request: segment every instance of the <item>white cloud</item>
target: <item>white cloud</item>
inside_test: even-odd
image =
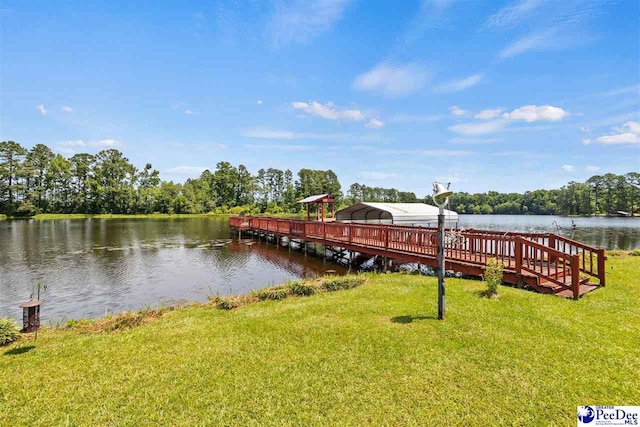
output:
[[[475,136],[488,134],[497,132],[505,127],[507,122],[504,120],[491,120],[493,121],[463,123],[459,124],[449,127],[452,132],[462,135],[469,136]]]
[[[47,111],[43,105],[44,104],[39,104],[41,105],[36,106],[36,108],[42,115],[46,115],[47,113]]]
[[[531,12],[544,2],[541,0],[521,0],[502,8],[497,12],[487,18],[484,27],[490,29],[495,29],[511,27],[517,25],[529,16]]]
[[[341,19],[349,0],[316,0],[312,1],[302,0],[296,0],[288,2],[277,1],[274,6],[275,10],[268,23],[268,28],[272,42],[275,47],[285,46],[294,43],[304,43],[331,29],[335,22]]]
[[[492,119],[500,116],[500,114],[502,110],[500,109],[487,109],[483,110],[474,116],[474,118],[484,120]]]
[[[503,59],[509,58],[531,51],[546,49],[554,46],[557,35],[557,31],[553,29],[548,29],[541,31],[535,32],[519,39],[513,42],[502,50],[499,54],[499,57]]]
[[[401,40],[400,40],[405,46],[416,42],[421,39],[428,30],[437,29],[445,29],[449,22],[447,14],[447,10],[454,2],[454,0],[423,0],[419,2],[421,7],[414,16]]]
[[[467,110],[462,109],[455,105],[449,107],[449,111],[455,116],[460,117],[468,116],[471,112]]]
[[[344,138],[345,134],[334,134],[312,133],[301,133],[285,130],[274,130],[266,128],[254,128],[243,131],[243,136],[260,139],[284,139],[288,140],[299,139],[337,139]]]
[[[397,176],[398,175],[394,173],[372,172],[363,172],[359,174],[360,179],[379,180],[383,180]]]
[[[486,109],[475,115],[474,118],[485,120],[484,122],[470,122],[462,123],[449,127],[450,131],[466,136],[475,136],[488,134],[497,132],[502,130],[507,131],[533,130],[537,126],[517,127],[506,128],[514,121],[523,121],[529,123],[541,121],[549,121],[553,122],[558,121],[570,114],[561,108],[547,105],[543,106],[528,105],[519,108],[511,112],[504,113],[500,115],[501,109]],[[469,117],[472,113],[457,106],[453,106],[448,108],[454,116],[461,117]]]
[[[64,141],[60,143],[61,146],[70,147],[84,147],[85,145],[85,143],[81,140],[70,140],[68,141]]]
[[[540,121],[550,121],[552,122],[561,120],[569,115],[566,111],[559,107],[547,105],[542,106],[530,105],[526,105],[515,110],[510,113],[503,113],[502,118],[509,120],[518,120],[528,122],[528,123]]]
[[[628,121],[620,127],[613,129],[617,132],[616,134],[604,135],[596,139],[597,142],[607,145],[624,144],[640,144],[640,123],[635,121]]]
[[[316,101],[311,102],[293,102],[292,105],[294,109],[302,110],[303,111],[310,115],[320,117],[328,120],[341,121],[361,121],[365,120],[364,114],[358,110],[337,110],[332,102],[328,102],[323,105]]]
[[[635,144],[640,143],[640,136],[636,133],[627,132],[619,134],[612,135],[608,135],[602,136],[597,138],[596,141],[605,144]]]
[[[585,169],[586,171],[595,172],[599,171],[601,168],[597,166],[586,166]]]
[[[396,65],[384,62],[378,64],[368,71],[356,77],[353,84],[356,89],[364,91],[379,93],[385,96],[394,97],[409,95],[417,91],[422,88],[429,78],[429,74],[423,65],[415,63],[411,63],[400,65]]]
[[[383,127],[385,123],[383,121],[376,119],[370,119],[365,126],[365,127],[373,129],[379,129]]]
[[[585,126],[581,126],[580,129],[581,132],[585,133],[589,133],[591,132],[591,128]]]
[[[476,74],[463,79],[449,81],[439,85],[434,88],[434,92],[459,92],[474,86],[480,82],[484,78],[483,74]]]
[[[588,138],[584,138],[586,139],[582,139],[582,142],[584,145],[588,145],[592,143],[592,139]]]
[[[111,148],[118,147],[124,145],[120,141],[113,139],[104,139],[102,140],[101,140],[91,144],[92,145],[98,147],[107,148]]]
[[[574,172],[575,170],[575,166],[571,165],[563,165],[562,168],[563,169],[568,172]]]
[[[640,93],[640,85],[631,85],[633,86],[629,86],[612,90],[595,94],[598,95],[611,96],[615,96],[629,93],[636,94]]]
[[[219,143],[221,144],[217,144],[213,147],[220,149],[220,150],[224,150],[227,149],[227,145],[225,144]]]
[[[640,123],[638,122],[632,121],[628,121],[618,130],[623,131],[628,131],[634,133],[640,133]]]
[[[184,114],[188,115],[192,115],[195,113],[191,110],[188,109],[184,111]]]
[[[61,107],[62,111],[69,113],[73,111],[73,108],[69,106],[63,106]]]
[[[260,99],[258,99],[257,102],[258,105],[262,105],[263,103],[264,102]]]
[[[199,177],[207,168],[202,166],[189,166],[183,165],[185,166],[178,166],[171,168],[165,170],[164,172],[170,175],[191,178]]]
[[[57,151],[63,154],[68,155],[70,156],[75,154],[76,153],[75,150],[74,150],[70,148],[57,148]]]

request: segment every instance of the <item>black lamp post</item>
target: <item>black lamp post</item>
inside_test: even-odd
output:
[[[439,208],[438,221],[438,255],[437,259],[438,263],[438,267],[437,271],[438,277],[438,319],[443,321],[445,312],[445,261],[444,263],[445,256],[444,249],[445,245],[444,238],[445,226],[444,207],[449,203],[449,196],[454,193],[448,189],[449,185],[445,188],[440,182],[436,181],[433,184],[433,192],[432,199]]]

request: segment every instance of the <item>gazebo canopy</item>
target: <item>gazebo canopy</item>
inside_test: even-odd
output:
[[[303,199],[298,201],[297,203],[303,204],[312,203],[330,203],[334,201],[334,197],[328,194],[318,194],[320,195],[315,195],[309,196]]]
[[[307,220],[310,220],[310,205],[315,203],[316,207],[316,220],[320,219],[321,221],[325,222],[325,204],[330,204],[331,208],[331,221],[334,217],[335,207],[335,199],[333,195],[327,194],[320,194],[318,195],[309,196],[303,199],[298,201],[297,203],[304,204],[307,206]]]
[[[336,213],[336,220],[342,222],[355,222],[376,223],[406,225],[428,225],[431,223],[436,223],[440,208],[422,203],[385,203],[361,202],[341,210]],[[445,209],[445,221],[448,227],[458,222],[459,218],[457,213],[453,211]]]

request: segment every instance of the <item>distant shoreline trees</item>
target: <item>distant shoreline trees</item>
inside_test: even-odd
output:
[[[205,170],[199,178],[189,179],[183,184],[161,180],[159,173],[148,163],[140,171],[117,149],[103,150],[96,154],[79,153],[69,158],[56,154],[44,144],[37,144],[30,151],[13,141],[0,142],[0,213],[13,216],[30,216],[38,213],[135,214],[164,213],[266,213],[299,212],[301,208],[296,201],[309,195],[327,193],[335,195],[339,205],[347,205],[361,201],[384,202],[431,202],[429,195],[420,200],[414,193],[390,188],[371,187],[356,183],[352,184],[344,196],[337,175],[331,170],[300,169],[295,177],[292,171],[271,168],[259,170],[256,175],[251,174],[244,165],[234,166],[227,162],[218,162],[214,170]],[[527,191],[523,194],[491,192],[474,194],[456,193],[452,199],[452,208],[460,213],[591,215],[619,211],[636,212],[640,204],[640,173],[631,172],[625,175],[606,174],[593,176],[584,183],[570,182],[560,189]]]

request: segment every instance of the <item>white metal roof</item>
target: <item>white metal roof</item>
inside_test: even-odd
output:
[[[330,195],[328,194],[318,194],[320,195],[315,195],[309,196],[303,199],[298,201],[297,203],[310,203],[318,201]]]
[[[341,210],[336,213],[336,220],[346,222],[364,222],[387,223],[408,225],[409,224],[425,224],[437,222],[439,208],[422,203],[387,203],[361,202]],[[458,214],[453,211],[445,209],[445,222],[458,222]]]

